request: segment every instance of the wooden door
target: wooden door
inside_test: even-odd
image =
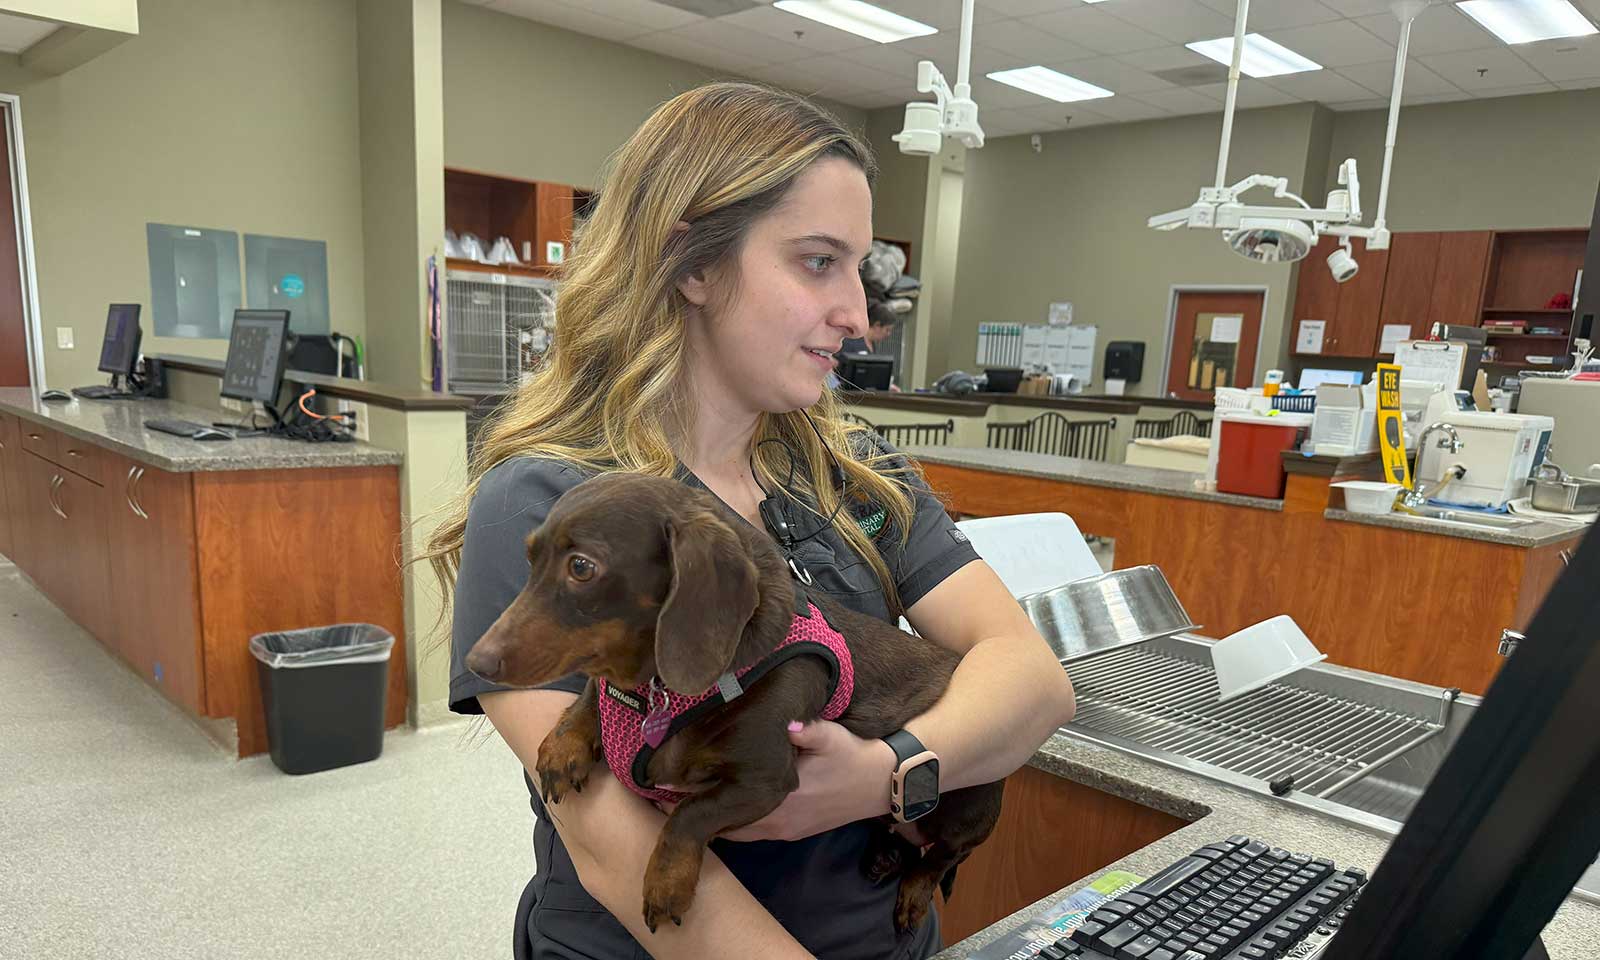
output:
[[[114,610],[106,601],[109,595],[109,578],[107,560],[107,509],[105,489],[63,468],[55,467],[51,470],[56,478],[54,500],[62,525],[62,556],[57,559],[54,573],[61,596],[58,601],[68,616],[103,643],[108,642]]]
[[[112,631],[116,648],[144,679],[196,715],[203,709],[202,670],[193,512],[190,475],[171,473],[108,454],[105,460],[108,491],[111,597],[118,619]]]
[[[1441,233],[1437,268],[1435,272],[1428,327],[1435,323],[1479,326],[1481,319],[1481,303],[1492,239],[1491,231],[1453,231]]]
[[[1441,234],[1435,232],[1393,233],[1383,291],[1378,342],[1374,344],[1373,355],[1378,356],[1382,338],[1382,327],[1406,324],[1411,339],[1425,339],[1432,322],[1432,303],[1435,287],[1434,279],[1437,272]]]
[[[1369,251],[1365,249],[1365,241],[1358,238],[1352,243],[1352,253],[1360,267],[1357,276],[1339,286],[1339,309],[1334,322],[1326,333],[1323,353],[1330,356],[1367,357],[1374,356],[1378,345],[1379,324],[1389,255],[1387,251]],[[1325,261],[1309,265],[1311,269],[1328,272]]]
[[[1253,386],[1260,333],[1264,294],[1258,291],[1180,291],[1177,298],[1172,340],[1169,345],[1168,372],[1166,388],[1168,396],[1187,400],[1210,401],[1216,386]]]
[[[19,255],[19,236],[13,181],[13,166],[8,148],[0,147],[0,386],[30,386],[28,338]],[[0,138],[11,123],[12,115],[7,107],[0,105]]]
[[[24,569],[43,593],[59,606],[62,601],[57,571],[70,547],[67,541],[65,520],[55,512],[54,487],[55,478],[62,471],[52,463],[32,453],[22,452],[18,455],[22,497],[21,523],[18,533],[29,546],[26,553],[29,562]]]

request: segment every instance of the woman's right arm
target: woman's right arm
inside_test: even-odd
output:
[[[624,787],[602,765],[595,770],[582,793],[568,793],[559,805],[549,805],[549,813],[586,891],[624,925],[655,960],[703,960],[760,955],[766,960],[807,960],[811,957],[709,850],[704,860],[693,906],[680,926],[665,925],[652,934],[643,922],[643,875],[666,817],[652,805]],[[539,745],[576,696],[554,690],[517,690],[481,694],[479,700],[486,715],[532,776]]]

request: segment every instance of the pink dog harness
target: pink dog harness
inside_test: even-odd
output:
[[[690,698],[669,690],[655,677],[645,686],[626,691],[598,677],[603,752],[608,765],[617,779],[639,795],[654,801],[676,802],[686,795],[677,792],[647,787],[649,761],[664,742],[707,712],[736,699],[775,666],[796,656],[813,655],[822,658],[829,667],[831,693],[820,719],[835,720],[847,710],[853,690],[853,662],[843,637],[810,601],[797,597],[797,608],[803,603],[807,612],[795,614],[784,642],[755,664],[734,673],[723,674],[714,688]]]

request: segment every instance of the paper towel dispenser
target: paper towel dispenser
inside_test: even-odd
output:
[[[1114,341],[1107,344],[1104,360],[1104,375],[1106,379],[1119,379],[1129,383],[1137,383],[1141,380],[1145,346],[1144,342],[1124,341]]]

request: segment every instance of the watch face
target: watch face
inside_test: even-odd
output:
[[[903,800],[906,820],[914,819],[926,814],[937,806],[939,795],[939,768],[937,759],[931,759],[906,772],[903,779],[904,785],[904,795]]]

